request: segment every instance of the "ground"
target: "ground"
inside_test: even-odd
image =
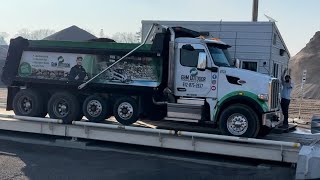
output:
[[[300,101],[301,103],[301,112],[300,116],[304,121],[309,122],[311,119],[313,115],[319,115],[320,113],[320,100],[304,99],[295,98],[291,100],[289,112],[289,117],[292,118],[297,118],[299,117],[299,113]]]
[[[101,151],[85,150],[29,144],[0,140],[0,179],[5,180],[17,179],[18,180],[36,180],[51,179],[55,180],[74,179],[84,180],[113,179],[121,180],[130,179],[178,179],[223,179],[245,180],[256,179],[266,180],[279,179],[294,179],[295,174],[295,170],[289,166],[284,167],[274,164],[261,164],[253,162],[249,163],[244,161],[237,164],[237,160],[230,164],[225,162],[225,159],[210,155],[204,155],[200,157],[196,154],[185,154],[190,158],[194,158],[194,161],[164,158],[145,154],[133,154],[114,151]],[[170,156],[171,152],[166,150],[159,152],[154,152],[153,149],[149,149],[150,153]],[[205,158],[207,163],[197,163],[198,158]],[[184,153],[180,151],[180,156]],[[126,147],[120,147],[121,150]]]

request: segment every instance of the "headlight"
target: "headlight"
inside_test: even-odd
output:
[[[268,101],[269,99],[269,98],[268,94],[259,94],[258,97],[258,99],[265,101]]]

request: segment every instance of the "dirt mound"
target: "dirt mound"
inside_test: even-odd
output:
[[[306,69],[307,71],[307,76],[306,83],[304,88],[304,92],[305,92],[304,98],[315,99],[320,99],[320,78],[319,74],[320,68],[320,31],[318,31],[309,42],[298,54],[291,58],[289,66],[291,70],[291,74],[292,78],[295,83],[295,87],[292,93],[293,98],[294,97],[298,97],[300,95],[301,89],[301,81],[303,70]]]

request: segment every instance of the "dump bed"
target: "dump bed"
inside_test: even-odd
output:
[[[79,85],[91,78],[119,59],[124,55],[139,45],[137,44],[132,44],[109,42],[81,42],[59,41],[34,41],[21,38],[11,40],[8,54],[3,71],[2,81],[9,86],[20,85],[24,83],[37,83],[54,84],[74,86]],[[155,46],[149,44],[145,44],[139,49],[131,55],[108,70],[94,80],[91,84],[97,87],[107,87],[104,85],[123,86],[147,87],[152,88],[157,87],[162,83],[163,65],[162,49],[154,48]]]

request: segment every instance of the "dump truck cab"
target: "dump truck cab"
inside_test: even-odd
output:
[[[188,121],[208,121],[219,126],[223,134],[241,136],[254,137],[277,126],[282,123],[279,103],[280,101],[280,83],[278,79],[265,75],[251,71],[237,68],[234,62],[230,57],[228,51],[229,45],[217,39],[208,39],[201,36],[197,37],[179,37],[174,40],[174,60],[168,62],[172,65],[173,72],[169,72],[174,78],[169,79],[169,87],[176,100],[175,102],[168,103],[168,115],[167,119],[171,120]]]

